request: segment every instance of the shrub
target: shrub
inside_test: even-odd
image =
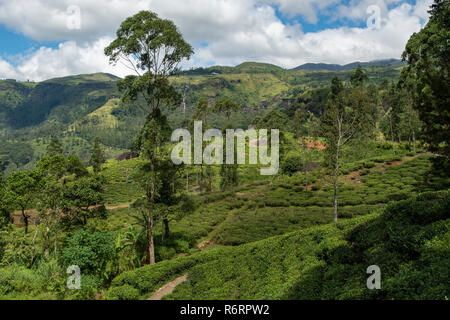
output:
[[[377,165],[373,162],[364,162],[364,168],[365,168],[369,169],[374,167]]]
[[[382,142],[377,144],[377,148],[381,149],[382,150],[392,150],[393,148],[393,147],[392,143],[388,142]]]
[[[297,154],[289,154],[284,160],[281,164],[281,169],[283,173],[291,175],[297,172],[302,170],[302,166],[303,160],[301,156]]]
[[[116,257],[114,245],[114,238],[111,233],[101,232],[91,232],[83,230],[84,231],[79,231],[67,239],[65,247],[64,247],[60,258],[63,266],[67,267],[71,265],[77,265],[81,270],[83,274],[90,274],[104,276],[107,270],[108,264],[110,265]]]
[[[138,300],[139,298],[139,290],[127,284],[117,287],[113,287],[106,292],[105,299],[108,300]]]
[[[98,292],[102,286],[103,282],[102,280],[94,276],[89,275],[85,275],[81,274],[81,288],[74,290],[68,290],[66,297],[66,299],[75,300],[91,300],[95,299]]]
[[[162,246],[156,246],[155,249],[155,254],[156,258],[158,261],[162,260],[166,260],[171,258],[175,256],[176,254],[176,249],[172,247]]]

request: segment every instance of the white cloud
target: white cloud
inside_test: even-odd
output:
[[[4,75],[26,79],[40,80],[52,77],[83,73],[108,72],[121,76],[127,75],[128,70],[121,66],[111,67],[103,53],[103,48],[108,45],[122,20],[142,9],[151,9],[162,17],[171,19],[178,25],[185,38],[195,46],[195,54],[192,60],[185,63],[183,67],[202,66],[212,64],[233,65],[246,61],[256,61],[272,63],[289,68],[308,62],[348,63],[355,61],[366,61],[385,58],[399,58],[406,43],[412,33],[420,30],[428,16],[426,12],[431,0],[418,0],[415,6],[399,3],[400,0],[389,0],[351,1],[347,7],[338,6],[335,0],[310,1],[286,0],[184,0],[177,1],[157,0],[115,0],[111,1],[101,0],[63,0],[59,1],[43,0],[30,1],[18,0],[0,0],[0,23],[19,31],[34,39],[43,40],[67,40],[54,49],[42,47],[34,53],[23,56],[18,65],[14,66],[0,59],[0,78]],[[313,33],[303,33],[301,25],[283,23],[277,16],[272,4],[278,5],[280,11],[287,15],[303,15],[313,22],[319,11],[333,8],[337,17],[365,21],[367,5],[380,4],[384,21],[380,29],[374,30],[367,28],[336,28]],[[71,4],[79,5],[81,10],[81,30],[70,30],[66,27],[67,7]]]
[[[339,2],[339,0],[282,0],[267,0],[267,2],[273,4],[278,5],[280,11],[286,15],[292,17],[297,15],[301,15],[309,22],[314,24],[318,22],[318,12],[330,6]]]
[[[122,20],[141,10],[148,10],[150,7],[150,0],[134,0],[130,1],[122,0],[115,0],[111,1],[105,0],[35,0],[31,1],[27,0],[0,0],[0,23],[19,31],[31,38],[42,41],[43,40],[59,41],[68,40],[95,40],[99,37],[107,35],[113,35]],[[72,6],[78,6],[81,14],[81,22],[80,29],[68,28],[68,23],[73,17],[73,12],[67,10]]]
[[[332,18],[332,20],[336,20],[346,18],[353,21],[357,21],[366,20],[368,17],[367,9],[372,6],[377,6],[380,10],[381,18],[385,19],[388,13],[390,5],[395,5],[400,4],[403,0],[351,0],[348,5],[339,5],[336,9]]]
[[[380,29],[358,28],[336,28],[313,33],[296,33],[293,29],[280,23],[267,24],[259,30],[254,26],[255,35],[245,32],[230,34],[225,38],[199,50],[197,58],[204,61],[214,60],[219,64],[234,64],[248,60],[255,60],[274,63],[286,67],[291,68],[307,62],[322,62],[343,64],[358,61],[367,61],[388,58],[400,58],[406,43],[413,32],[419,31],[422,26],[420,17],[415,15],[416,8],[405,4],[396,7],[388,12]]]
[[[22,80],[28,79],[35,81],[41,81],[49,78],[66,76],[76,74],[99,72],[106,72],[122,76],[129,74],[128,69],[120,64],[116,66],[110,65],[108,59],[103,53],[104,48],[111,42],[111,38],[105,37],[91,43],[86,43],[83,45],[79,45],[74,41],[70,41],[62,43],[55,49],[42,47],[32,54],[22,57],[18,65],[14,69],[10,64],[5,61],[0,60],[0,78],[13,77]]]
[[[12,65],[0,57],[0,79],[7,78],[14,78],[12,79],[18,78],[18,75],[16,71]]]

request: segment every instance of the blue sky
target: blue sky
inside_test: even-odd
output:
[[[344,63],[389,58],[399,58],[406,42],[412,33],[420,30],[428,20],[427,10],[432,0],[271,0],[117,0],[113,2],[106,0],[35,0],[0,0],[0,78],[11,77],[22,79],[40,80],[77,73],[108,72],[121,76],[129,72],[119,66],[111,66],[103,53],[103,48],[109,44],[122,21],[140,10],[151,10],[175,22],[186,39],[194,46],[195,54],[190,61],[184,61],[182,67],[187,68],[217,64],[224,65],[235,65],[245,61],[256,61],[273,63],[286,68],[291,68],[306,62]],[[367,19],[371,16],[381,23],[369,25]]]

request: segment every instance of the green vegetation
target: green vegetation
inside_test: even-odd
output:
[[[406,49],[407,68],[394,61],[345,66],[308,64],[289,71],[273,65],[251,62],[234,67],[214,67],[180,72],[177,65],[193,53],[172,22],[158,17],[154,12],[143,11],[123,21],[113,42],[104,50],[113,63],[127,55],[143,73],[121,79],[105,74],[81,75],[30,84],[0,80],[0,299],[147,299],[163,286],[184,275],[188,278],[163,299],[448,299],[450,286],[449,270],[450,182],[446,163],[448,145],[445,108],[446,98],[438,81],[445,81],[446,55],[432,46],[443,48],[448,1],[436,0],[428,26],[412,37]],[[203,121],[202,132],[215,127],[221,132],[232,128],[279,129],[279,172],[273,176],[260,175],[260,164],[193,164],[183,148],[183,164],[175,165],[171,158],[173,129],[181,126],[192,132],[195,121]],[[366,287],[370,266],[381,268],[381,289],[371,290]],[[67,287],[68,268],[80,267],[82,287],[72,290]],[[264,142],[250,137],[239,156],[249,157],[251,145]],[[165,54],[163,60],[149,54],[148,47]],[[217,151],[204,140],[201,145],[217,157]],[[269,141],[277,134],[269,132]]]
[[[134,299],[137,292],[141,296],[148,296],[163,284],[182,274],[189,273],[188,282],[180,285],[167,299],[393,299],[444,299],[447,295],[450,282],[447,271],[449,266],[447,240],[448,242],[450,222],[448,214],[450,194],[446,192],[426,193],[412,199],[393,204],[381,212],[341,222],[337,224],[311,228],[237,247],[222,248],[145,267],[121,275],[114,280],[107,296],[111,298]],[[366,267],[375,263],[384,270],[382,290],[369,291],[365,286],[366,278]]]

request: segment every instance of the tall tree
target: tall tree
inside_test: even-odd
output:
[[[6,183],[3,179],[2,171],[0,170],[0,230],[4,227],[10,223],[10,215],[11,207],[10,202],[7,195]],[[2,161],[0,158],[0,168],[1,168]]]
[[[361,87],[363,86],[365,81],[368,80],[368,76],[366,74],[362,69],[361,66],[358,66],[354,73],[351,76],[350,81],[353,87]]]
[[[371,112],[370,108],[371,104],[368,103],[365,90],[359,85],[351,89],[345,89],[338,77],[334,77],[332,81],[330,97],[326,110],[321,119],[321,127],[320,129],[322,136],[326,138],[327,146],[325,153],[325,161],[327,166],[332,168],[334,184],[334,221],[337,222],[338,218],[338,180],[340,173],[341,156],[342,148],[346,145],[362,136],[372,128],[370,116]]]
[[[221,181],[221,186],[220,184],[222,190],[238,185],[238,166],[235,159],[234,164],[225,164],[221,165],[220,171]],[[227,123],[224,130],[233,128],[230,122],[230,119],[233,113],[238,112],[239,108],[238,104],[228,98],[222,98],[224,99],[217,100],[213,107],[213,111],[223,113],[226,117],[228,122]],[[235,144],[235,158],[237,153],[236,142]],[[225,145],[224,148],[225,151]]]
[[[403,60],[407,61],[408,65],[403,71],[405,78],[410,78],[409,87],[414,103],[414,108],[418,110],[420,119],[424,124],[423,129],[423,139],[428,143],[430,151],[440,155],[436,164],[448,168],[450,161],[450,114],[449,110],[450,100],[449,80],[450,48],[449,44],[450,38],[450,0],[435,0],[430,11],[430,19],[426,26],[419,32],[412,35],[407,44],[403,56]]]
[[[102,165],[106,162],[106,158],[104,150],[101,139],[97,136],[94,140],[94,144],[89,164],[93,167],[95,173],[98,174],[101,170]]]
[[[191,127],[195,121],[202,121],[202,135],[209,129],[208,122],[208,115],[215,110],[215,106],[210,106],[206,98],[200,98],[197,102],[195,111],[192,117]],[[212,191],[212,182],[214,175],[214,173],[211,166],[206,166],[203,164],[194,166],[198,168],[197,174],[198,182],[201,191]],[[207,141],[203,141],[203,149],[207,145]]]
[[[7,188],[8,198],[11,199],[15,208],[19,208],[21,210],[22,216],[25,226],[25,234],[28,234],[29,218],[30,218],[26,210],[33,209],[37,198],[37,195],[40,189],[40,184],[42,175],[38,169],[33,171],[23,172],[14,172],[9,175],[6,180],[7,184]]]
[[[222,98],[224,99],[217,100],[213,108],[215,110],[213,111],[224,113],[228,121],[230,121],[231,115],[239,110],[239,108],[238,104],[233,101],[232,100],[227,98]]]
[[[46,151],[46,152],[48,156],[52,156],[60,154],[63,154],[63,147],[61,143],[58,138],[52,138],[49,145],[47,146]]]
[[[64,215],[63,220],[66,225],[70,228],[80,225],[84,226],[88,223],[88,218],[93,217],[95,214],[103,216],[106,211],[105,207],[104,184],[104,177],[100,176],[88,177],[84,177],[68,184],[63,193],[64,203],[64,208],[62,208]]]
[[[294,126],[295,136],[298,140],[302,135],[307,135],[301,141],[303,152],[302,156],[304,173],[305,173],[305,186],[308,187],[308,171],[311,161],[311,151],[309,147],[309,140],[313,131],[312,128],[314,120],[314,115],[306,109],[305,104],[301,104],[301,106],[295,111],[294,118]]]
[[[205,98],[200,98],[197,102],[195,111],[193,115],[193,120],[197,121],[200,120],[203,122],[203,127],[207,128],[208,126],[208,117],[212,110],[212,109],[209,105],[208,100]]]
[[[153,237],[153,213],[157,183],[156,165],[160,159],[162,146],[167,142],[170,136],[165,134],[168,125],[167,120],[162,114],[162,107],[174,107],[181,104],[181,96],[168,81],[168,76],[178,70],[179,63],[184,59],[189,59],[193,52],[192,47],[185,41],[175,25],[172,21],[159,18],[155,13],[148,11],[143,11],[125,20],[116,33],[117,37],[105,50],[105,54],[110,57],[110,62],[115,63],[121,62],[136,74],[128,77],[119,83],[119,87],[124,93],[122,100],[125,102],[136,101],[140,96],[145,100],[146,104],[144,108],[148,113],[147,122],[138,137],[136,144],[148,162],[148,183],[143,183],[148,204],[146,207],[148,223],[148,253],[150,264],[155,264],[155,259]]]

